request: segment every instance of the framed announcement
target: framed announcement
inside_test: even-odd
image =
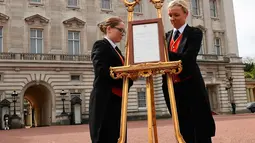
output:
[[[129,41],[128,41],[130,53],[129,56],[130,65],[144,63],[149,63],[164,62],[164,32],[163,28],[162,19],[161,18],[157,18],[155,19],[144,20],[130,21],[128,24],[128,36]]]

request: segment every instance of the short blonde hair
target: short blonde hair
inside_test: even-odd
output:
[[[170,9],[175,6],[179,6],[183,9],[184,13],[188,13],[189,9],[188,11],[188,5],[186,1],[184,0],[171,0],[173,1],[169,2],[168,7],[168,9]]]

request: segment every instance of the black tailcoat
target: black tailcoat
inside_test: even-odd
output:
[[[171,52],[169,49],[169,45],[173,34],[173,30],[166,33],[167,43],[168,52],[170,61],[174,61],[181,60],[182,62],[183,68],[182,72],[178,75],[181,81],[178,83],[174,83],[174,88],[177,108],[179,120],[180,128],[182,135],[186,138],[186,142],[190,140],[198,140],[201,138],[211,137],[215,135],[215,123],[211,112],[209,100],[207,91],[198,65],[196,61],[198,53],[199,52],[203,35],[201,30],[195,27],[191,27],[187,25],[184,30],[181,41],[179,45],[177,53]],[[163,74],[163,84],[162,86],[164,95],[170,114],[171,114],[169,98],[166,76]],[[192,137],[194,139],[188,139]],[[192,77],[188,79],[187,77]]]
[[[95,77],[94,80],[93,87],[90,98],[89,109],[89,120],[90,134],[92,143],[116,143],[119,137],[120,128],[121,106],[121,100],[122,98],[112,93],[112,87],[122,88],[123,84],[123,79],[118,79],[116,80],[111,77],[109,69],[111,65],[111,67],[122,66],[122,62],[119,56],[107,39],[102,39],[104,40],[99,40],[94,43],[91,56],[93,64]],[[129,84],[129,89],[133,83],[130,79]],[[120,50],[118,50],[122,57],[124,59],[123,55],[122,55]]]

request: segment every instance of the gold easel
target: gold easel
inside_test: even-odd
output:
[[[112,77],[116,79],[123,78],[123,82],[122,113],[121,120],[120,137],[117,143],[125,143],[126,135],[127,110],[128,96],[128,85],[129,83],[128,78],[146,77],[146,100],[148,116],[148,129],[149,143],[154,143],[152,142],[158,143],[157,127],[156,122],[155,103],[154,98],[153,75],[160,74],[167,74],[167,79],[169,95],[173,120],[176,139],[178,143],[185,143],[185,142],[180,132],[179,126],[179,122],[177,112],[176,103],[173,86],[172,77],[171,75],[175,74],[179,74],[182,70],[181,61],[162,62],[154,63],[145,63],[137,65],[129,65],[130,59],[129,60],[130,49],[128,43],[128,36],[127,34],[126,45],[126,58],[125,65],[120,67],[110,67],[110,72]],[[132,3],[127,0],[123,0],[128,12],[128,22],[132,21],[133,17],[134,6],[140,2],[140,0],[134,0]],[[157,10],[158,18],[162,18],[161,10],[164,0],[151,0]],[[166,42],[164,39],[164,55],[165,61],[168,61],[168,56],[167,51]]]

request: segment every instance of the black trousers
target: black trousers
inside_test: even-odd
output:
[[[185,82],[174,84],[174,86],[176,101],[178,116],[179,121],[180,131],[186,143],[212,143],[211,138],[208,134],[204,134],[205,130],[200,128],[205,124],[198,123],[202,119],[199,119],[199,116],[204,116],[206,115],[201,115],[197,113],[197,108],[194,109],[194,103],[200,104],[202,104],[194,100],[194,96],[198,93],[193,89],[196,89],[195,85],[188,81],[186,82]],[[170,114],[171,114],[170,104],[169,100],[169,96],[165,96],[166,101]],[[203,119],[201,122],[204,122]]]
[[[122,100],[121,97],[118,96],[113,94],[107,107],[107,112],[104,118],[103,124],[99,134],[99,141],[95,142],[98,143],[117,143],[120,135],[120,129],[121,111],[121,104]]]
[[[198,136],[195,134],[193,135],[189,133],[190,134],[187,134],[183,133],[185,134],[182,133],[184,139],[186,143],[212,143],[211,137],[202,137]]]

